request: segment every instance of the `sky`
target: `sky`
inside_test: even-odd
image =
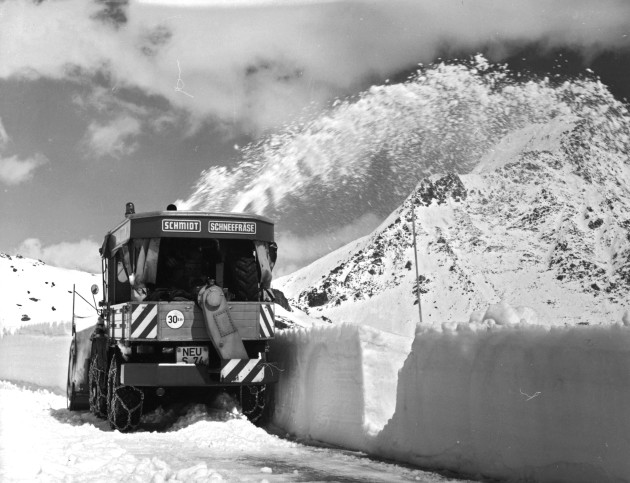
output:
[[[355,96],[371,86],[404,79],[421,64],[483,52],[489,59],[540,72],[561,68],[571,75],[591,68],[619,99],[630,98],[630,2],[624,0],[489,0],[219,1],[10,0],[0,4],[0,251],[40,258],[53,265],[99,271],[98,247],[104,234],[122,220],[126,201],[134,201],[137,212],[163,209],[168,203],[189,197],[203,169],[235,166],[241,159],[244,146],[264,140],[297,119],[318,116],[339,99]],[[300,266],[307,258],[334,248],[327,240],[334,239],[337,245],[361,235],[380,221],[369,215],[333,233],[308,233],[308,217],[305,211],[303,231],[293,237],[283,231],[282,219],[277,228],[285,244],[283,270]]]

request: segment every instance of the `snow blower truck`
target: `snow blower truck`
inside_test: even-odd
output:
[[[265,411],[267,386],[278,381],[279,370],[267,357],[269,342],[275,335],[273,295],[270,285],[277,252],[273,223],[265,217],[247,214],[180,211],[172,204],[162,212],[136,213],[132,203],[127,203],[125,220],[107,234],[101,247],[103,298],[99,303],[97,325],[77,332],[74,317],[68,369],[67,390],[68,410],[88,409],[99,418],[106,418],[114,430],[131,431],[138,425],[143,411],[172,399],[208,398],[220,391],[229,393],[239,401],[243,412],[252,421],[257,423]],[[91,292],[99,292],[95,284]]]

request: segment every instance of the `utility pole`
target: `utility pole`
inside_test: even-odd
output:
[[[73,286],[73,292],[72,311],[72,334],[74,338],[74,336],[76,331],[75,318],[75,300],[76,288],[75,290],[76,285],[74,283]]]
[[[422,313],[419,283],[418,255],[417,254],[416,230],[415,225],[415,203],[412,199],[412,205],[411,209],[412,215],[412,228],[413,244],[415,264],[416,288],[416,292],[418,304],[419,314],[419,321],[421,325],[423,321]]]

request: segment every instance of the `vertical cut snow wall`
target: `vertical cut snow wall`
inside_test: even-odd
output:
[[[464,474],[511,480],[584,482],[603,481],[630,481],[630,328],[621,325],[550,328],[521,324],[514,326],[492,326],[477,324],[451,330],[419,330],[409,353],[409,340],[364,327],[344,326],[281,332],[274,344],[271,356],[284,368],[276,389],[275,425],[296,436],[336,444],[428,468],[447,469]]]
[[[465,473],[500,478],[541,481],[630,481],[630,328],[618,325],[603,327],[548,328],[522,326],[487,329],[464,328],[456,331],[426,331],[417,334],[411,352],[400,374],[395,414],[378,438],[378,452],[384,456],[425,466],[451,469]]]
[[[369,451],[369,444],[380,431],[394,412],[398,370],[402,367],[411,345],[411,339],[356,325],[340,325],[307,330],[291,330],[278,333],[272,347],[270,359],[276,361],[282,370],[279,383],[275,385],[275,407],[273,421],[277,426],[297,436],[343,446],[347,448]]]

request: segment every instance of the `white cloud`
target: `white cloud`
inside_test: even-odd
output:
[[[2,150],[6,148],[10,140],[10,138],[7,133],[2,122],[2,120],[0,117],[0,150]]]
[[[17,185],[32,179],[35,170],[44,164],[48,163],[48,159],[42,154],[38,153],[31,157],[26,159],[19,159],[18,155],[9,156],[3,155],[2,151],[6,150],[11,140],[0,118],[0,182],[10,186]]]
[[[185,9],[173,2],[149,3],[132,2],[124,12],[127,21],[114,28],[111,22],[95,20],[102,5],[76,0],[37,3],[18,0],[0,3],[0,77],[41,75],[56,78],[105,71],[114,85],[138,87],[151,94],[157,94],[202,119],[212,118],[228,125],[237,124],[254,132],[279,125],[311,102],[321,103],[364,86],[374,74],[383,77],[432,58],[440,49],[477,49],[492,43],[499,53],[505,46],[534,41],[551,46],[571,46],[589,51],[628,46],[627,26],[630,15],[630,2],[618,0],[536,0],[508,1],[415,0],[314,2],[304,1],[239,1],[235,6],[225,1],[188,1]],[[190,96],[177,89],[181,82]]]
[[[185,125],[186,117],[181,110],[164,109],[146,104],[134,103],[117,96],[116,89],[110,89],[99,86],[92,86],[90,92],[73,95],[72,103],[91,116],[95,116],[99,121],[94,121],[88,126],[84,139],[84,145],[91,149],[98,156],[109,155],[118,157],[132,153],[138,146],[137,136],[143,132],[161,133],[177,125]],[[194,130],[189,127],[189,131]]]
[[[278,261],[273,273],[275,277],[286,275],[300,268],[330,252],[374,230],[382,220],[377,216],[371,213],[367,213],[359,218],[353,223],[340,228],[332,232],[318,233],[310,237],[302,237],[293,235],[289,233],[280,234],[277,239],[278,247]]]
[[[104,124],[93,122],[88,126],[85,142],[94,153],[99,156],[110,155],[115,157],[119,157],[132,153],[137,147],[136,137],[141,131],[141,124],[139,120],[129,116],[124,115]]]
[[[37,152],[33,157],[21,160],[17,155],[4,158],[0,157],[0,181],[7,185],[17,185],[32,179],[35,169],[47,163],[48,159],[43,155]]]
[[[100,245],[92,240],[84,239],[78,242],[63,242],[46,246],[42,246],[41,240],[34,238],[28,238],[22,242],[15,252],[29,258],[39,259],[51,265],[64,268],[82,270],[94,273],[100,273],[101,269],[99,250]]]

